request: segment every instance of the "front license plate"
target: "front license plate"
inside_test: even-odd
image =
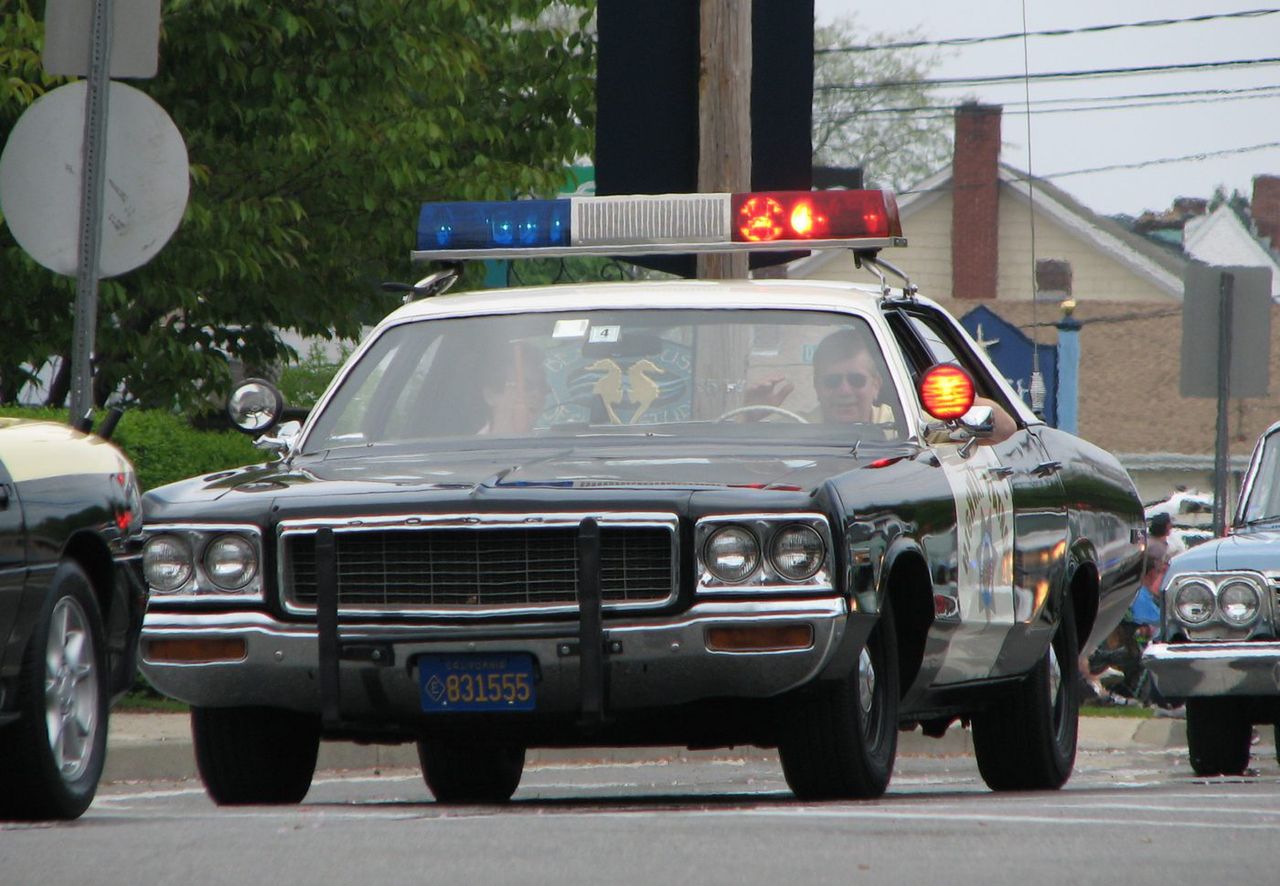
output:
[[[532,711],[535,707],[534,657],[526,654],[469,655],[430,655],[417,658],[422,710],[429,712],[445,712]]]

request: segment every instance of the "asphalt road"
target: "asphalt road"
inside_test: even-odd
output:
[[[771,755],[634,763],[544,763],[529,768],[513,803],[504,807],[442,807],[433,803],[417,771],[402,768],[320,773],[306,801],[298,807],[216,808],[195,781],[106,784],[87,815],[73,824],[0,825],[0,882],[7,884],[246,884],[599,883],[855,883],[1038,884],[1275,883],[1280,854],[1280,771],[1269,741],[1255,758],[1256,771],[1246,777],[1202,779],[1191,776],[1184,750],[1085,751],[1068,786],[1059,792],[996,795],[984,789],[971,755],[901,756],[888,796],[877,802],[802,804],[793,800]]]

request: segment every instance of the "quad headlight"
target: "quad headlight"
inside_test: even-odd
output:
[[[1246,571],[1217,573],[1185,574],[1175,578],[1166,592],[1173,619],[1190,628],[1205,628],[1215,623],[1231,628],[1248,628],[1266,614],[1268,603],[1268,586],[1263,576]]]
[[[233,591],[244,587],[257,573],[257,556],[253,545],[241,535],[224,534],[211,541],[206,548],[203,559],[204,570],[212,583],[222,590]]]
[[[758,567],[760,560],[760,545],[754,533],[742,526],[730,525],[718,529],[709,536],[704,548],[704,558],[707,570],[719,580],[730,583],[738,583],[751,576]]]
[[[1232,625],[1243,626],[1250,624],[1256,619],[1261,608],[1262,598],[1256,585],[1252,582],[1240,579],[1233,579],[1222,584],[1218,590],[1218,609],[1223,619]]]
[[[821,536],[813,527],[803,524],[793,524],[782,528],[774,535],[770,548],[770,561],[779,574],[790,581],[804,581],[814,575],[821,567],[825,559],[826,548]]]
[[[701,519],[695,528],[698,556],[698,585],[700,593],[740,593],[744,590],[798,592],[831,588],[829,523],[819,514],[754,514],[738,516],[717,516]]]
[[[151,594],[171,600],[208,600],[216,595],[227,596],[262,595],[260,530],[253,526],[175,525],[153,530],[143,549],[143,573]]]
[[[1214,611],[1214,594],[1210,585],[1203,581],[1195,580],[1183,583],[1175,589],[1173,601],[1174,609],[1180,620],[1189,625],[1205,624],[1212,616]]]
[[[143,555],[143,567],[145,579],[152,591],[160,593],[171,593],[176,591],[187,583],[191,577],[194,566],[189,545],[182,539],[174,535],[155,535],[146,542]]]

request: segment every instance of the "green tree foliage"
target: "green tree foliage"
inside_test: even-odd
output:
[[[886,187],[903,190],[937,171],[951,159],[952,117],[944,112],[904,113],[885,110],[936,106],[942,103],[932,88],[918,82],[928,77],[938,64],[938,55],[918,49],[874,49],[818,52],[815,56],[813,119],[813,143],[815,163],[832,166],[861,167],[868,187]],[[847,50],[852,47],[872,47],[918,39],[918,33],[883,34],[862,32],[852,16],[815,28],[815,48],[821,50]],[[902,86],[875,88],[873,83],[907,83]]]
[[[177,234],[153,262],[101,287],[95,388],[98,401],[120,387],[145,407],[190,407],[226,390],[229,355],[256,369],[292,356],[277,331],[354,338],[361,325],[385,314],[397,301],[376,291],[379,280],[415,278],[408,261],[420,201],[495,198],[555,192],[567,163],[589,151],[594,122],[594,42],[583,34],[591,0],[302,0],[165,0],[158,78],[134,82],[169,112],[187,141],[192,181],[190,202]],[[0,401],[13,399],[16,363],[69,351],[74,285],[30,264],[5,230],[0,238],[0,330],[31,347],[5,351],[0,366]],[[47,87],[35,63],[43,4],[16,0],[22,22],[12,34],[7,13],[0,41],[6,85],[0,95],[0,133],[6,133],[31,96]],[[60,403],[64,386],[56,383],[49,400]],[[54,318],[49,329],[40,327],[37,315]]]

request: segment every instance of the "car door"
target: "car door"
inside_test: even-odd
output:
[[[977,394],[1000,405],[1014,418],[1018,428],[1008,438],[964,449],[952,443],[936,447],[957,502],[957,582],[961,624],[938,677],[941,683],[1023,672],[1027,666],[1021,640],[1062,575],[1065,561],[1067,517],[1058,464],[1048,458],[1033,423],[1015,406],[1011,392],[977,355],[974,346],[959,324],[942,311],[922,302],[891,307],[889,320],[915,373],[937,362],[956,363],[974,379]]]
[[[25,548],[21,508],[15,484],[4,465],[0,460],[0,640],[7,638],[13,626],[25,578]]]

